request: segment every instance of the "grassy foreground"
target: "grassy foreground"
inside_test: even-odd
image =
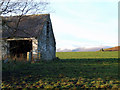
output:
[[[2,73],[3,75],[2,80],[3,80],[2,84],[2,88],[36,88],[47,89],[51,88],[55,89],[59,88],[60,89],[68,89],[91,88],[110,88],[114,90],[114,88],[120,88],[119,86],[120,84],[120,80],[118,77],[118,55],[117,57],[118,52],[73,52],[60,52],[56,54],[58,55],[56,56],[60,58],[60,60],[53,61],[49,62],[41,61],[38,63],[18,62],[11,62],[2,65]]]

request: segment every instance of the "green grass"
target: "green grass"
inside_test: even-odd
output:
[[[6,64],[3,64],[3,72],[2,70],[3,76],[3,88],[7,87],[16,88],[21,88],[19,87],[28,88],[26,87],[33,88],[85,88],[89,87],[96,88],[118,88],[118,84],[120,84],[120,80],[118,77],[118,52],[58,52],[57,51],[56,56],[60,58],[60,60],[53,61],[49,62],[41,61],[38,63],[11,62]]]
[[[86,58],[84,59],[90,58],[88,59],[93,58],[91,59],[100,58],[118,58],[118,51],[108,52],[110,51],[102,52],[98,52],[100,51],[96,52],[57,52],[56,55],[58,57],[61,59],[77,59]]]

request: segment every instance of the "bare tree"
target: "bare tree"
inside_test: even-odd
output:
[[[49,3],[50,2],[48,2],[44,0],[39,0],[39,3],[37,0],[36,2],[33,0],[23,0],[25,1],[21,0],[14,0],[16,1],[12,0],[1,0],[0,3],[0,15],[5,15],[3,16],[8,15],[6,16],[18,15],[33,14],[37,14],[41,13],[46,10],[46,8]]]
[[[10,25],[7,25],[8,20],[7,22],[7,20],[3,20],[2,25],[6,25],[10,30],[10,28],[15,31],[14,32],[13,34],[17,31],[17,27],[18,27],[20,22],[24,15],[28,15],[37,14],[44,13],[45,10],[46,12],[47,7],[49,4],[49,2],[44,0],[40,0],[35,2],[34,0],[23,0],[25,1],[21,0],[14,0],[16,1],[12,0],[1,0],[0,3],[0,15],[3,16],[12,16],[16,15],[18,16],[16,26],[14,28],[9,26]]]

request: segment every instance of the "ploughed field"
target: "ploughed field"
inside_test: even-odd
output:
[[[55,88],[63,89],[67,89],[72,88],[70,89],[89,88],[110,88],[114,90],[114,88],[120,88],[120,78],[118,78],[119,71],[118,58],[118,52],[58,52],[57,51],[56,56],[60,58],[60,60],[56,60],[47,62],[45,61],[41,61],[36,63],[20,62],[12,62],[14,61],[4,64],[3,62],[2,67],[2,88],[37,88],[45,89],[50,88],[57,89]]]

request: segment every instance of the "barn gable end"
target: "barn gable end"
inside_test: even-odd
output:
[[[40,37],[38,39],[38,46],[39,44],[38,48],[39,46],[38,51],[39,49],[42,55],[41,56],[42,59],[44,59],[48,60],[54,58],[56,53],[56,49],[55,45],[56,45],[54,36],[52,26],[52,24],[49,16],[48,19],[46,23],[45,22],[43,29],[45,30],[42,30]]]

